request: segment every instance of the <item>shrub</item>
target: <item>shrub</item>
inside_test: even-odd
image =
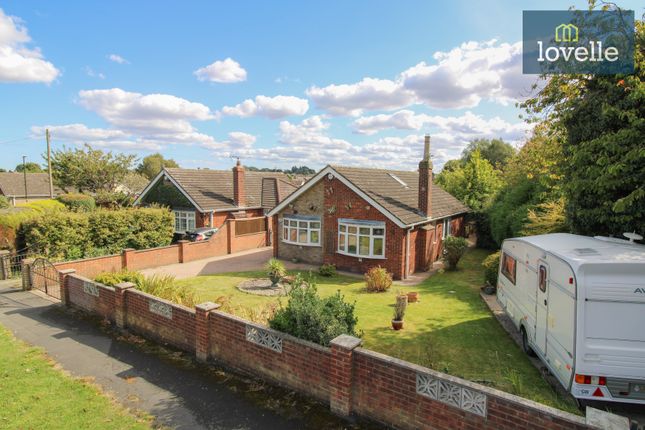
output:
[[[127,282],[131,282],[138,286],[143,279],[143,275],[141,273],[134,271],[123,270],[118,272],[105,272],[101,273],[95,277],[95,281],[103,284],[109,286],[114,286],[120,283]]]
[[[283,263],[279,260],[275,258],[270,258],[265,267],[268,276],[274,285],[278,283],[286,274],[286,269]]]
[[[118,253],[125,248],[142,249],[170,245],[174,232],[172,215],[168,210],[159,208],[133,208],[115,211],[99,210],[79,213],[71,212],[58,212],[35,218],[23,223],[19,233],[26,245],[34,247],[47,257],[57,259],[73,259],[96,255],[97,249],[106,254]]]
[[[10,207],[11,206],[9,201],[5,196],[1,195],[0,196],[0,209],[5,209]]]
[[[366,274],[365,272],[366,290],[369,292],[382,292],[386,291],[391,287],[392,283],[392,275],[388,273],[386,269],[379,266],[370,268]]]
[[[286,307],[280,306],[275,313],[269,320],[269,327],[312,342],[327,346],[332,339],[342,334],[357,336],[355,329],[357,322],[357,318],[354,314],[355,308],[355,303],[347,303],[339,291],[331,297],[322,298],[318,295],[315,283],[311,282],[307,283],[298,275],[294,281],[293,287],[289,292],[289,300]]]
[[[449,236],[444,239],[443,246],[443,250],[444,256],[449,270],[456,270],[458,262],[464,254],[467,248],[467,242],[465,238],[453,236]]]
[[[98,191],[95,198],[96,205],[101,208],[116,209],[124,207],[131,207],[134,201],[134,199],[126,193],[122,192]]]
[[[95,200],[92,196],[84,194],[76,193],[72,193],[68,194],[63,194],[58,196],[57,200],[62,203],[70,210],[76,212],[85,212],[94,210],[96,206]]]
[[[123,270],[119,272],[105,272],[100,274],[95,277],[95,281],[111,287],[123,282],[130,282],[134,283],[137,289],[152,295],[184,306],[193,307],[197,302],[197,298],[194,290],[187,286],[179,286],[175,285],[175,278],[171,275],[153,275],[145,278],[141,273],[133,271]]]
[[[497,286],[498,274],[500,258],[500,251],[498,251],[492,254],[491,254],[483,260],[482,265],[484,268],[485,280],[488,285],[495,287]]]
[[[319,269],[319,273],[321,276],[328,277],[332,277],[336,275],[336,268],[334,264],[323,264]]]
[[[406,295],[397,294],[394,309],[393,321],[403,321],[405,313],[407,308],[408,301]]]

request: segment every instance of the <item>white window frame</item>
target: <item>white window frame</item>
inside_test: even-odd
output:
[[[282,220],[282,236],[281,234],[282,242],[295,245],[304,246],[321,247],[321,238],[322,222],[320,217],[310,217],[284,216]],[[306,231],[306,241],[300,241],[300,234],[302,231]],[[317,242],[312,241],[312,233],[317,233]],[[291,232],[295,230],[295,241],[291,240]],[[317,223],[318,227],[312,226]]]
[[[443,239],[447,238],[446,237],[451,235],[451,218],[449,217],[443,219],[442,238]]]
[[[385,259],[386,239],[386,226],[384,222],[374,221],[360,220],[338,219],[338,238],[337,253],[358,258],[381,259]],[[360,237],[369,237],[369,254],[360,254]],[[375,239],[382,239],[382,254],[374,254],[374,247]],[[354,253],[349,251],[349,241],[350,237],[356,237],[356,252]],[[384,234],[380,235],[374,234],[374,230],[382,230]],[[361,229],[369,229],[369,234],[361,233]],[[350,232],[350,228],[356,228],[356,233]]]
[[[181,210],[173,210],[174,216],[174,229],[175,233],[182,234],[186,233],[186,231],[193,231],[196,227],[196,216],[195,211]],[[181,226],[182,221],[184,221],[185,229],[182,229]],[[179,227],[177,226],[179,222]]]

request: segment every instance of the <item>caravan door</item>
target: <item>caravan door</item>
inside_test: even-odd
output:
[[[548,309],[548,267],[546,263],[540,260],[538,262],[537,284],[536,295],[536,335],[535,344],[541,353],[546,356],[546,344]]]

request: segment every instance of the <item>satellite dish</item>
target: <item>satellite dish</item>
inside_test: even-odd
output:
[[[630,243],[632,243],[635,241],[639,241],[643,239],[643,236],[640,235],[634,232],[626,232],[622,235],[629,239]]]

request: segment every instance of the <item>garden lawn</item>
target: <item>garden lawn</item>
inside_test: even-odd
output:
[[[481,262],[489,254],[482,250],[469,250],[459,264],[459,270],[437,273],[418,286],[408,287],[393,285],[389,292],[381,293],[369,293],[364,291],[363,279],[339,275],[331,278],[316,276],[319,294],[329,296],[340,290],[347,301],[355,301],[359,332],[363,332],[363,347],[486,385],[568,411],[579,413],[574,403],[557,395],[495,319],[479,295],[480,287],[484,281]],[[227,302],[226,310],[249,319],[262,320],[262,310],[281,300],[286,304],[286,298],[265,297],[241,292],[235,286],[244,280],[255,277],[267,277],[262,271],[200,276],[176,281],[176,283],[194,288],[200,302],[207,301]],[[420,302],[408,304],[403,331],[395,331],[390,328],[395,294],[399,292],[419,291]]]
[[[133,416],[89,384],[66,375],[55,368],[53,362],[49,359],[37,348],[30,347],[13,337],[4,327],[0,326],[0,428],[29,429],[149,429],[150,418]]]

